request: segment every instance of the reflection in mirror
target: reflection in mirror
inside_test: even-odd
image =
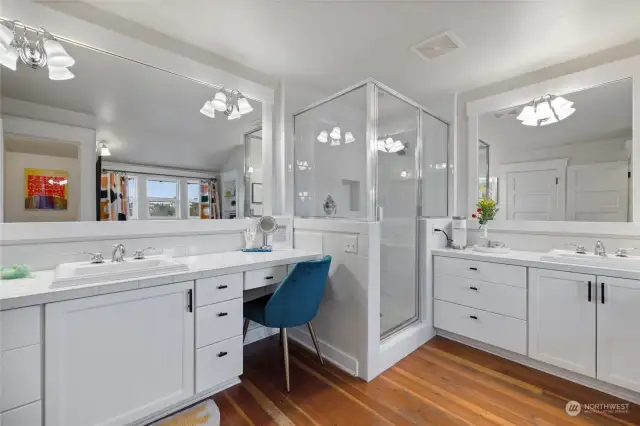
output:
[[[46,69],[32,69],[18,61],[16,72],[3,67],[1,76],[3,133],[0,147],[4,152],[4,222],[103,220],[216,219],[242,217],[246,211],[240,194],[245,194],[245,151],[244,134],[258,126],[261,121],[262,108],[259,102],[245,99],[240,92],[228,90],[214,99],[226,98],[228,103],[212,101],[217,90],[189,79],[145,65],[69,43],[63,43],[66,50],[76,61],[72,68],[75,78],[63,81],[51,80]]]
[[[259,216],[263,215],[262,185],[263,181],[262,176],[262,128],[257,128],[245,134],[245,187],[244,206],[245,216],[250,217]]]
[[[500,209],[496,220],[510,220],[614,222],[630,221],[632,204],[630,189],[632,136],[632,79],[626,79],[557,97],[548,95],[534,100],[529,104],[479,116],[479,148],[478,167],[479,197],[485,195],[497,201]]]

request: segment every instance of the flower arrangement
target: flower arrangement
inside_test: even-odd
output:
[[[496,207],[496,203],[494,200],[484,197],[478,201],[476,205],[477,208],[476,213],[472,214],[472,218],[477,219],[481,226],[487,224],[489,220],[494,220],[495,216],[499,209]]]

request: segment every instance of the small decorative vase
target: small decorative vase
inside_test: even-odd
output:
[[[483,238],[487,240],[488,240],[488,222],[482,226],[483,228]]]

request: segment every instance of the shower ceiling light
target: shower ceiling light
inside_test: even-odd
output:
[[[213,118],[215,115],[214,111],[224,112],[229,120],[234,120],[239,118],[244,115],[253,111],[253,108],[247,98],[240,92],[236,89],[229,90],[221,88],[210,101],[206,101],[200,112],[209,117]]]
[[[517,118],[523,125],[535,127],[549,125],[563,120],[572,115],[576,111],[573,107],[573,102],[569,101],[564,98],[553,95],[546,95],[535,99],[529,104],[525,106]]]
[[[319,132],[321,133],[317,136],[317,140],[322,143],[327,143],[328,141],[328,132],[323,130],[323,131]]]
[[[67,69],[75,64],[75,60],[68,54],[60,42],[50,33],[43,28],[37,29],[35,40],[30,40],[27,36],[27,28],[21,21],[1,21],[0,26],[0,64],[14,71],[17,69],[17,59],[20,58],[23,63],[34,69],[43,68],[48,65],[49,69],[49,79],[54,80],[68,80],[74,78],[74,74]],[[16,33],[18,29],[22,30],[20,34]]]

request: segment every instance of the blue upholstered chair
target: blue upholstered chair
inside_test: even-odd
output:
[[[308,328],[321,363],[323,362],[318,342],[314,331],[311,322],[316,315],[322,299],[328,275],[331,260],[331,256],[326,256],[319,260],[301,262],[296,265],[273,294],[262,297],[244,304],[244,336],[246,336],[250,320],[267,327],[280,328],[280,335],[284,353],[286,388],[288,393],[290,391],[288,346],[286,329],[306,324]]]

